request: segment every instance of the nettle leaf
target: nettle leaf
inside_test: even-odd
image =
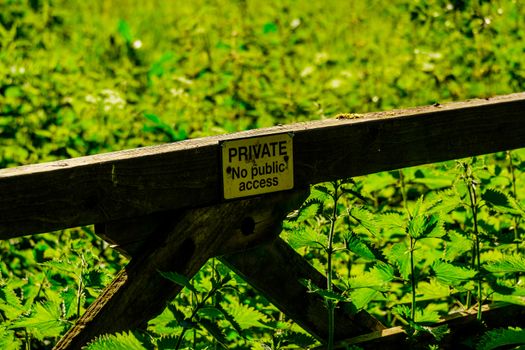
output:
[[[518,328],[510,327],[506,329],[502,328],[498,329],[494,329],[486,332],[480,339],[477,345],[476,349],[481,350],[490,350],[499,348],[505,346],[514,345],[521,345],[525,344],[525,330]]]
[[[401,242],[393,244],[389,251],[386,252],[386,256],[388,261],[392,264],[397,266],[401,276],[403,279],[408,280],[410,273],[410,257],[409,253],[408,248],[405,243]]]
[[[389,265],[382,262],[378,262],[371,270],[360,275],[352,278],[348,282],[349,286],[354,289],[361,288],[371,288],[380,291],[388,291],[388,283],[392,281],[394,277],[394,272],[393,267]]]
[[[410,319],[411,313],[411,312],[410,308],[406,305],[395,305],[392,309],[393,313],[399,316],[404,319]]]
[[[323,209],[323,202],[318,199],[314,198],[308,200],[303,204],[299,210],[299,214],[295,220],[300,223],[313,218],[321,213]]]
[[[77,291],[74,289],[69,287],[61,292],[60,291],[60,296],[63,301],[64,313],[65,318],[69,318],[73,316],[76,312],[77,308]]]
[[[171,334],[173,335],[164,336],[160,337],[156,342],[156,348],[159,349],[167,349],[165,350],[177,349],[177,346],[181,346],[179,345],[181,344],[177,345],[179,341],[179,335],[175,335]]]
[[[131,332],[126,333],[118,333],[110,335],[103,335],[88,344],[84,349],[87,350],[148,350],[137,337]]]
[[[421,195],[416,202],[412,208],[412,212],[411,213],[413,217],[415,217],[421,215],[425,210],[426,209],[423,202],[423,196]]]
[[[227,349],[227,344],[228,342],[224,334],[220,328],[217,324],[207,319],[200,319],[199,321],[199,325],[209,333],[223,348]]]
[[[304,247],[318,248],[324,248],[324,244],[322,242],[327,238],[325,238],[310,226],[304,226],[306,227],[301,227],[287,235],[288,239],[287,242],[292,248],[296,249]]]
[[[508,295],[497,293],[492,294],[494,302],[495,301],[500,301],[504,302],[518,305],[525,306],[525,296],[523,295],[514,295],[514,293],[510,295]]]
[[[328,189],[326,186],[322,185],[317,185],[313,187],[314,190],[320,192],[324,194],[332,196],[333,190]]]
[[[177,309],[176,305],[172,304],[168,304],[167,308],[159,315],[153,319],[148,322],[148,329],[158,334],[163,335],[171,334],[176,331],[179,326],[183,321],[186,317],[181,311]]]
[[[415,314],[415,321],[419,323],[435,323],[439,321],[440,320],[440,316],[438,312],[434,309],[428,307],[424,309],[417,308]]]
[[[448,285],[457,285],[466,281],[473,279],[476,274],[476,271],[467,268],[454,265],[438,260],[433,264],[432,268],[435,272],[437,281],[443,284]]]
[[[457,208],[463,206],[461,198],[457,192],[453,189],[450,189],[442,191],[434,192],[429,195],[426,200],[430,203],[427,211],[429,214],[438,213],[448,213]]]
[[[7,350],[18,350],[22,348],[22,342],[15,336],[15,332],[11,330],[7,330],[6,328],[0,327],[0,349]]]
[[[88,286],[94,288],[102,288],[104,287],[106,283],[106,279],[107,275],[103,272],[97,269],[90,269],[87,273],[83,275],[84,279],[84,283]]]
[[[494,273],[510,273],[525,272],[525,258],[519,255],[513,255],[509,256],[505,256],[500,260],[492,262],[487,263],[484,267],[487,271]]]
[[[21,315],[25,311],[20,300],[10,285],[6,285],[1,287],[0,288],[0,308],[5,314],[8,319],[14,319]]]
[[[471,240],[459,233],[455,231],[449,231],[447,236],[449,240],[445,242],[445,247],[443,255],[443,260],[448,261],[452,261],[454,260],[463,254],[471,250],[473,244]]]
[[[376,260],[376,257],[372,251],[365,242],[359,239],[356,235],[349,231],[345,237],[346,248],[350,251],[362,258],[369,260]]]
[[[186,317],[182,311],[177,308],[177,305],[173,304],[168,304],[167,309],[170,312],[177,323],[180,324],[186,319]]]
[[[484,191],[482,195],[482,199],[486,201],[489,206],[495,210],[502,213],[513,214],[522,214],[524,213],[514,199],[509,195],[505,193],[498,189],[493,188],[489,188]]]
[[[304,349],[308,348],[317,342],[316,341],[316,340],[308,334],[291,331],[287,330],[284,334],[283,340],[289,343]]]
[[[444,236],[446,233],[444,229],[443,224],[438,215],[433,214],[431,215],[421,215],[413,217],[409,222],[408,227],[408,232],[411,237],[415,239],[424,238],[436,238]]]
[[[198,294],[198,293],[192,284],[189,278],[183,275],[173,271],[166,272],[158,271],[163,277],[177,284],[186,288],[196,294]]]
[[[317,185],[313,187],[312,188],[311,198],[319,200],[324,203],[325,202],[332,199],[331,198],[332,194],[333,194],[333,190],[327,189],[329,188],[323,185]]]
[[[438,283],[435,278],[431,278],[428,283],[424,281],[417,284],[417,292],[422,295],[417,298],[421,301],[424,300],[433,300],[442,298],[450,296],[450,290],[448,286]]]
[[[323,299],[341,302],[348,302],[349,298],[338,293],[333,291],[329,291],[325,289],[321,288],[320,288],[314,284],[311,280],[300,279],[299,282],[305,286],[306,287],[307,287],[309,293],[315,293],[322,297]]]
[[[359,288],[359,289],[352,290],[350,294],[350,298],[354,306],[359,310],[365,308],[379,293],[376,289],[368,288]]]
[[[36,303],[33,310],[28,317],[26,316],[15,321],[10,328],[25,328],[33,334],[37,339],[42,340],[46,337],[54,338],[60,336],[65,328],[66,324],[61,318],[61,309],[59,304],[48,302],[43,303]]]
[[[359,207],[354,207],[348,211],[348,215],[356,221],[360,225],[363,227],[373,235],[378,237],[379,233],[379,227],[377,221],[374,216],[371,212],[363,208]]]
[[[395,212],[391,212],[383,214],[377,216],[377,224],[390,234],[394,233],[405,234],[405,229],[407,222],[407,217],[403,214]]]
[[[241,303],[233,298],[228,298],[228,302],[227,305],[221,305],[222,307],[220,309],[225,317],[228,315],[234,320],[236,325],[242,330],[245,330],[254,327],[265,327],[263,323],[267,321],[267,316],[261,312],[250,306]]]
[[[73,274],[77,276],[80,276],[81,272],[81,268],[80,267],[75,265],[68,261],[58,260],[51,260],[53,261],[48,261],[40,264],[40,265],[53,269],[70,274]]]
[[[200,308],[197,312],[198,316],[205,317],[211,319],[219,318],[223,316],[222,311],[214,307],[208,306],[206,307]]]

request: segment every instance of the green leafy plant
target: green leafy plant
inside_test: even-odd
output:
[[[523,43],[525,8],[517,1],[395,1],[387,5],[357,1],[291,2],[238,1],[186,2],[174,6],[169,1],[112,1],[89,3],[77,0],[0,0],[0,167],[11,167],[307,120],[328,118],[342,112],[386,110],[525,91]],[[415,333],[435,332],[432,322],[452,311],[470,307],[500,301],[525,305],[523,282],[523,219],[525,204],[525,150],[514,150],[462,161],[459,169],[454,161],[357,177],[351,182],[318,185],[293,221],[286,222],[283,237],[332,282],[322,286],[307,284],[327,301],[329,311],[349,303],[354,310],[366,310],[388,326],[407,325]],[[127,260],[95,235],[91,226],[0,241],[0,349],[49,349],[73,324]],[[151,323],[146,334],[137,331],[104,337],[90,345],[105,348],[175,347],[190,346],[270,349],[305,348],[316,342],[230,271],[215,272],[208,264],[192,281],[185,280],[183,292]]]

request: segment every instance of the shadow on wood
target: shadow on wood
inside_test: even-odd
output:
[[[301,279],[310,280],[317,286],[326,286],[326,278],[314,268],[285,242],[279,238],[274,241],[257,247],[251,250],[223,256],[221,260],[234,271],[255,288],[286,315],[300,325],[319,340],[327,339],[328,331],[327,325],[328,312],[323,299],[315,293],[309,293],[306,287],[300,283]],[[336,341],[375,330],[384,329],[383,325],[364,310],[352,316],[349,305],[339,304],[335,314],[335,327],[334,336]]]
[[[162,277],[157,271],[175,271],[190,278],[212,257],[249,248],[274,238],[280,233],[282,220],[291,209],[300,205],[308,195],[307,191],[285,192],[208,207],[189,210],[182,213],[166,213],[161,223],[157,225],[142,247],[133,252],[131,261],[117,276],[85,313],[59,342],[54,349],[78,349],[99,335],[137,328],[144,328],[149,320],[162,312],[166,305],[183,288]],[[106,227],[106,235],[111,235],[111,224]],[[130,231],[118,233],[129,237]],[[254,224],[247,228],[246,221]]]

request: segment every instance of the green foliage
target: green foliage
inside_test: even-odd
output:
[[[364,258],[368,260],[375,260],[376,258],[374,253],[368,246],[366,242],[362,240],[354,234],[348,233],[345,238],[346,249],[347,249],[358,256]]]
[[[198,1],[176,4],[158,0],[146,2],[121,0],[95,2],[55,0],[30,1],[0,0],[0,167],[23,165],[313,119],[329,118],[340,112],[367,112],[488,96],[525,90],[525,57],[523,53],[525,8],[517,1],[395,1],[391,3],[329,0],[324,2]],[[284,225],[283,237],[322,273],[332,272],[333,281],[343,292],[307,284],[311,290],[332,303],[350,302],[354,308],[367,310],[387,325],[398,325],[402,316],[414,332],[431,333],[438,339],[446,330],[429,324],[454,306],[470,306],[468,294],[480,282],[484,302],[502,300],[523,305],[523,220],[525,201],[525,150],[515,150],[459,162],[448,162],[344,180],[313,186],[311,198]],[[93,234],[91,226],[0,242],[0,349],[49,349],[89,305],[127,260]],[[101,348],[233,348],[307,348],[316,342],[224,266],[208,264],[192,280],[169,271],[162,275],[185,289],[148,327],[149,342],[139,333],[108,334],[89,345]],[[408,305],[412,292],[418,301],[411,321],[411,308],[397,314],[392,311],[396,305]],[[477,237],[481,266],[475,266],[474,242]],[[469,197],[475,191],[478,201],[472,206]],[[332,257],[330,269],[327,263],[328,253]]]
[[[111,335],[104,335],[99,337],[93,341],[88,344],[85,348],[87,350],[145,350],[149,349],[131,332],[118,333]]]
[[[392,245],[390,250],[385,253],[389,262],[397,266],[400,274],[403,279],[408,280],[410,273],[410,258],[408,248],[404,243],[396,243]]]
[[[19,328],[25,328],[37,339],[42,340],[46,337],[55,338],[61,335],[66,327],[66,323],[62,318],[62,311],[59,305],[49,302],[44,303],[37,303],[29,315],[20,318],[13,322],[10,328],[14,329]]]
[[[472,279],[476,276],[476,271],[463,267],[440,261],[436,261],[432,267],[432,268],[436,275],[437,281],[445,285],[449,285],[456,286]]]
[[[514,345],[525,345],[525,331],[520,328],[513,328],[511,327],[507,329],[501,328],[488,331],[482,336],[477,345],[476,348],[480,350],[488,350],[497,349],[505,346]]]
[[[489,206],[502,213],[513,214],[524,214],[523,210],[520,208],[518,203],[508,194],[501,191],[497,189],[490,188],[485,190],[481,198],[486,201]]]
[[[514,273],[518,272],[525,273],[525,257],[518,255],[512,255],[510,256],[506,256],[500,260],[491,262],[485,265],[484,268],[488,271],[494,273]]]

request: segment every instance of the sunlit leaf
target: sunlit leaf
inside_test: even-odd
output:
[[[463,282],[473,279],[476,274],[476,271],[463,267],[440,261],[436,261],[432,267],[436,275],[437,281],[443,284],[448,285],[456,285]]]
[[[487,263],[484,267],[487,271],[495,273],[517,273],[521,272],[521,273],[525,272],[525,258],[520,255],[508,255],[510,256],[505,256],[500,260],[495,261]]]
[[[124,332],[110,335],[103,335],[97,338],[93,341],[88,344],[84,349],[89,350],[148,350],[137,337],[131,332],[126,333]]]
[[[360,257],[370,260],[374,260],[377,258],[372,251],[367,245],[364,241],[360,240],[354,233],[349,232],[345,237],[346,248]]]

